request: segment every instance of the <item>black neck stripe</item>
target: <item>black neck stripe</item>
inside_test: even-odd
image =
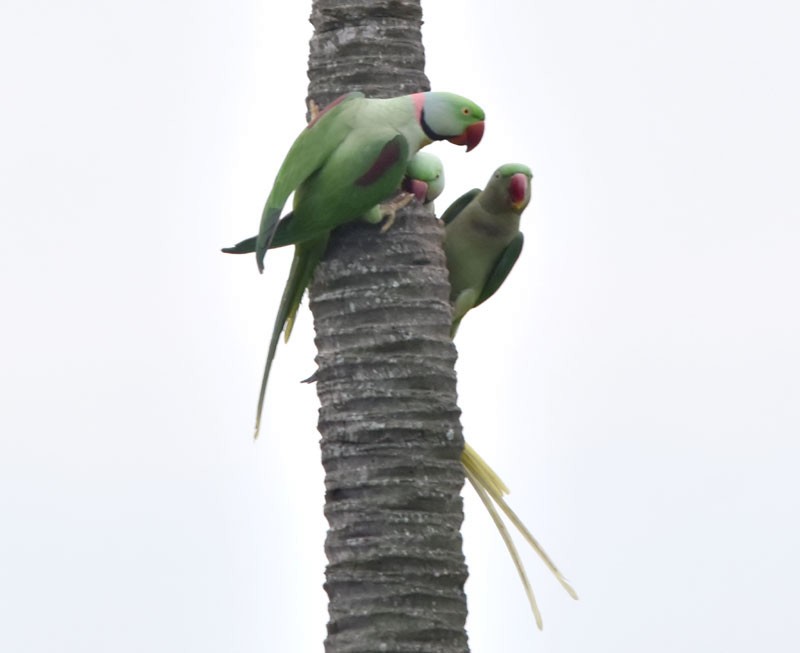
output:
[[[420,115],[420,123],[423,131],[428,138],[433,141],[444,140],[446,137],[438,134],[434,131],[430,127],[425,119],[425,113],[423,108]]]

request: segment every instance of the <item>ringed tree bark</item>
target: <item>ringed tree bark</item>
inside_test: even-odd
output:
[[[463,515],[461,495],[465,476],[459,458],[463,447],[454,368],[456,352],[449,335],[451,319],[448,278],[441,243],[443,230],[430,211],[414,202],[399,212],[392,228],[382,235],[375,226],[353,223],[336,231],[309,291],[318,351],[317,392],[320,400],[319,427],[326,488],[325,514],[329,523],[325,547],[328,558],[325,588],[329,597],[327,653],[389,651],[416,653],[462,653],[467,651],[465,583],[467,576],[460,532]],[[309,95],[321,108],[346,91],[361,90],[369,97],[390,97],[429,89],[420,30],[422,19],[420,0],[313,0],[311,20],[315,30],[310,43]]]

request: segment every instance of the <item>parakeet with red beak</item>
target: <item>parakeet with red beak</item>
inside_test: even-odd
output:
[[[495,171],[484,189],[474,189],[464,194],[447,209],[442,217],[446,227],[444,245],[451,286],[451,300],[454,312],[451,335],[454,336],[462,319],[467,312],[493,295],[509,274],[521,252],[523,244],[523,235],[519,230],[520,216],[530,202],[532,172],[527,166],[515,163],[502,165]]]
[[[265,397],[267,383],[282,330],[285,342],[289,340],[298,309],[305,291],[312,279],[314,270],[324,254],[330,235],[326,232],[321,236],[300,242],[296,245],[293,260],[274,324],[259,395],[255,432],[256,438],[259,432]],[[436,156],[419,152],[408,163],[406,174],[401,185],[403,191],[411,194],[420,202],[427,204],[437,197],[444,189],[444,173],[442,163]],[[254,236],[222,251],[226,253],[243,254],[255,252],[257,237]],[[380,206],[374,206],[362,217],[370,222],[377,223],[383,217]]]
[[[276,320],[261,387],[256,426],[257,437],[268,376],[280,333],[286,324],[290,332],[297,307],[319,261],[324,253],[331,230],[351,220],[373,216],[376,207],[398,190],[409,162],[419,149],[436,140],[446,140],[471,150],[480,143],[484,130],[484,111],[471,100],[451,93],[439,92],[420,93],[388,99],[368,99],[358,91],[340,97],[315,116],[294,142],[280,167],[265,205],[255,243],[256,262],[261,273],[267,249],[292,244],[297,246],[290,273]],[[280,219],[285,203],[293,192],[293,212]],[[241,253],[247,240],[227,251]]]
[[[429,204],[443,192],[445,185],[444,167],[440,159],[435,155],[425,152],[418,152],[409,162],[402,185],[403,190],[414,195],[417,200],[425,204]]]
[[[419,149],[434,141],[446,140],[471,150],[480,142],[484,129],[484,112],[477,104],[461,96],[442,92],[419,93],[388,99],[369,99],[354,91],[337,99],[314,118],[293,143],[278,172],[262,214],[256,245],[256,259],[259,270],[263,272],[263,259],[269,246],[297,244],[326,234],[339,225],[366,215],[368,211],[392,195],[399,187],[409,161]],[[293,214],[279,220],[288,196],[294,192]]]
[[[474,189],[464,194],[447,209],[442,217],[446,225],[444,246],[450,278],[454,316],[451,331],[453,337],[461,320],[467,312],[493,295],[507,277],[522,250],[523,236],[519,230],[520,216],[529,203],[532,174],[527,166],[520,164],[506,164],[496,169],[484,190]],[[467,477],[492,518],[510,554],[522,582],[538,626],[542,629],[542,617],[518,551],[497,509],[504,513],[538,555],[571,597],[577,599],[577,595],[535,538],[505,500],[508,489],[496,473],[466,442],[461,458]]]

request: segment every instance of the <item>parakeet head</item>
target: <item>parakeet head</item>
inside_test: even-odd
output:
[[[417,105],[420,124],[427,137],[432,141],[445,140],[458,145],[466,145],[468,152],[479,144],[483,136],[485,115],[483,110],[473,102],[459,95],[443,92],[428,92],[417,94],[414,98]]]
[[[440,195],[444,188],[445,182],[443,164],[437,156],[424,152],[418,152],[409,162],[406,169],[406,175],[403,182],[403,189],[415,195],[418,201],[425,204],[430,202]]]
[[[509,163],[499,167],[493,174],[483,193],[491,203],[509,208],[517,213],[522,213],[530,202],[532,173],[529,167],[523,164]]]

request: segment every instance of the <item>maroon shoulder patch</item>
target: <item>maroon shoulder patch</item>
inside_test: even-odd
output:
[[[355,181],[356,186],[369,186],[380,178],[389,168],[397,163],[402,157],[401,139],[404,137],[398,135],[385,144],[378,156],[366,173]]]

